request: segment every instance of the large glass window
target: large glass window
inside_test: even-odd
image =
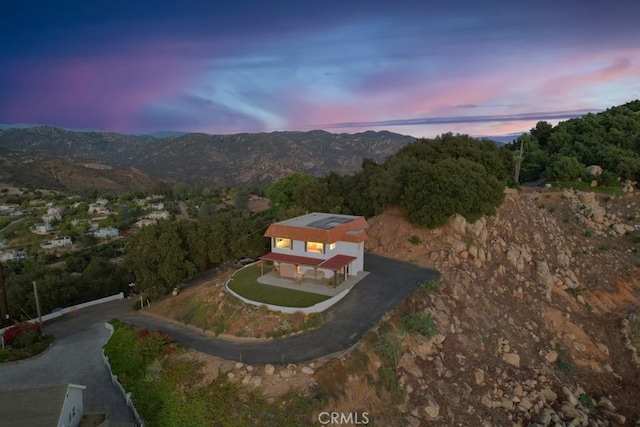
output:
[[[324,253],[324,245],[323,243],[315,242],[306,242],[306,251],[309,252],[316,253],[320,253],[320,254]]]
[[[292,249],[292,243],[291,239],[285,238],[275,238],[275,246],[276,248],[287,249]]]

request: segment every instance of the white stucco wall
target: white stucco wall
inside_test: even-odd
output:
[[[335,250],[332,252],[331,257],[337,254],[341,254],[356,257],[357,259],[353,261],[350,265],[349,271],[349,275],[356,275],[360,272],[364,270],[364,242],[359,243],[341,242],[337,242]]]
[[[364,270],[364,243],[353,243],[340,241],[336,242],[334,249],[330,250],[328,245],[325,245],[325,253],[323,254],[308,252],[305,251],[305,241],[292,241],[292,249],[284,249],[275,247],[274,243],[276,239],[272,239],[272,252],[290,255],[301,256],[326,260],[340,254],[358,258],[350,264],[349,271],[349,275],[355,275]],[[303,273],[307,268],[303,267]]]
[[[84,412],[83,401],[83,390],[87,388],[81,385],[69,384],[58,423],[58,427],[77,427],[81,420]]]

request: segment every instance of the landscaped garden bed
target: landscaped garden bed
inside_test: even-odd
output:
[[[229,284],[229,288],[243,297],[257,302],[284,307],[296,307],[303,308],[312,306],[330,298],[328,296],[262,284],[257,281],[262,272],[258,266],[253,265],[237,271]]]
[[[42,327],[40,323],[20,322],[6,329],[3,335],[4,348],[0,348],[0,363],[15,361],[26,359],[37,355],[48,349],[54,339],[52,335],[42,335]]]

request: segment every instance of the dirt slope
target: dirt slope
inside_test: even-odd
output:
[[[617,198],[569,191],[520,193],[509,189],[497,216],[484,218],[471,225],[458,215],[445,227],[434,230],[420,229],[408,223],[396,208],[370,220],[368,251],[441,270],[440,291],[420,290],[381,320],[379,326],[365,335],[360,345],[337,358],[325,358],[303,367],[283,366],[246,367],[198,354],[208,378],[216,377],[220,365],[231,371],[228,378],[259,388],[276,400],[286,391],[322,398],[324,411],[366,415],[373,425],[406,426],[525,426],[532,425],[577,426],[640,425],[640,320],[638,316],[640,304],[640,195]],[[199,326],[218,323],[211,316],[232,310],[223,333],[247,337],[262,336],[257,332],[272,329],[283,321],[281,315],[234,305],[221,289],[224,274],[155,305],[153,311],[172,318]],[[439,333],[430,339],[401,331],[402,314],[407,311],[432,313]],[[402,351],[397,368],[386,368],[373,350],[383,335],[390,333],[401,337]],[[210,303],[193,305],[189,300]]]
[[[638,218],[638,196],[611,198],[590,193],[557,192],[520,194],[510,189],[498,214],[469,225],[459,215],[445,228],[434,230],[419,229],[407,223],[399,210],[391,210],[370,221],[368,249],[376,253],[438,268],[442,273],[442,292],[431,294],[425,311],[435,314],[440,332],[436,344],[427,354],[408,344],[400,363],[399,377],[407,396],[405,402],[396,407],[405,421],[397,425],[528,425],[531,421],[550,426],[555,421],[568,425],[632,425],[640,416],[640,367],[634,361],[634,346],[623,335],[623,325],[635,320],[640,296],[640,222]]]

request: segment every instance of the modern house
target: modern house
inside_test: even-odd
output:
[[[270,225],[263,236],[271,238],[271,251],[259,259],[273,262],[281,277],[300,279],[304,277],[333,279],[334,285],[350,276],[354,276],[363,271],[364,257],[364,243],[367,238],[366,230],[368,225],[364,217],[356,216],[325,213],[311,213]]]
[[[46,426],[75,427],[79,425],[84,413],[83,391],[87,386],[72,384],[64,384],[55,386],[0,392],[0,414],[2,414],[2,425],[17,427]]]

